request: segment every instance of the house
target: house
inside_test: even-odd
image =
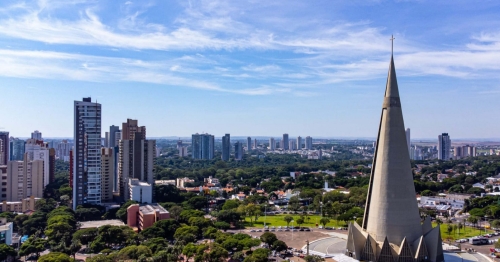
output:
[[[234,199],[242,201],[246,198],[246,195],[242,192],[237,193],[239,194],[235,194],[231,196],[231,199]]]

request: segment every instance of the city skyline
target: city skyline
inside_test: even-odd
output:
[[[405,121],[415,138],[433,138],[444,131],[453,134],[454,139],[477,138],[498,138],[499,124],[494,121],[500,90],[498,85],[500,33],[498,27],[499,3],[435,3],[427,1],[357,1],[336,3],[321,1],[313,5],[298,1],[272,2],[181,1],[165,3],[158,1],[137,2],[129,1],[98,2],[92,1],[61,1],[50,0],[0,4],[0,51],[4,63],[0,75],[3,84],[0,91],[8,97],[0,106],[2,110],[10,113],[0,115],[0,129],[15,137],[28,137],[33,130],[39,130],[47,137],[72,137],[72,103],[82,97],[90,97],[102,105],[102,125],[106,127],[120,123],[121,119],[141,119],[151,137],[178,136],[186,137],[197,132],[206,132],[221,137],[225,132],[238,136],[277,136],[286,133],[316,137],[376,137],[378,102],[385,79],[392,33],[396,39],[394,49],[400,87],[406,110]],[[287,118],[300,119],[299,124]]]

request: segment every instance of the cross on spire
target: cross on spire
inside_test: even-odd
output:
[[[390,39],[391,41],[391,56],[393,53],[393,44],[395,39],[392,34]]]

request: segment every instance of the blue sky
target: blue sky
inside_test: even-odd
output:
[[[117,125],[129,118],[138,119],[140,124],[147,126],[148,136],[186,136],[198,132],[207,132],[219,136],[229,132],[234,136],[278,136],[286,132],[292,136],[335,137],[376,137],[390,54],[390,35],[395,35],[395,61],[406,126],[412,128],[412,138],[433,138],[442,132],[448,132],[452,138],[499,138],[498,114],[500,93],[500,4],[496,1],[296,1],[231,1],[214,0],[200,1],[122,1],[43,0],[37,1],[1,1],[0,6],[0,82],[1,101],[0,127],[16,136],[24,137],[37,128],[47,137],[70,137],[73,132],[73,101],[89,96],[101,103],[103,110],[103,126]]]

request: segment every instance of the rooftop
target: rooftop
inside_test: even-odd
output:
[[[152,214],[156,212],[163,213],[169,213],[167,210],[160,205],[158,204],[149,204],[145,205],[141,205],[139,208],[140,212],[144,214]]]
[[[122,226],[126,225],[120,220],[116,219],[113,219],[109,220],[104,220],[90,221],[86,221],[80,222],[81,226],[80,227],[81,229],[88,228],[98,228],[105,225],[118,226]]]

